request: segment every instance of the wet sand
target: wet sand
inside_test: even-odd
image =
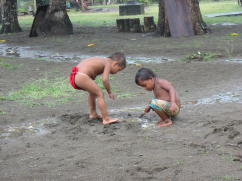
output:
[[[241,116],[242,104],[242,84],[241,77],[242,63],[226,62],[223,58],[215,61],[186,63],[179,61],[171,61],[159,63],[150,63],[129,64],[125,70],[118,74],[113,76],[111,83],[117,94],[126,93],[127,96],[119,97],[116,101],[107,100],[110,113],[113,117],[118,117],[123,120],[119,123],[103,126],[100,120],[94,119],[88,119],[85,93],[80,100],[71,100],[65,103],[50,107],[41,104],[30,107],[18,101],[0,100],[0,180],[50,180],[117,181],[139,181],[144,180],[156,181],[160,180],[169,181],[195,181],[200,180],[207,181],[242,180],[242,120]],[[182,110],[172,126],[161,128],[156,127],[157,115],[152,112],[139,119],[139,117],[148,101],[152,98],[152,94],[135,85],[134,76],[140,66],[148,67],[154,70],[159,77],[170,80],[179,92],[182,102]],[[71,61],[43,61],[33,58],[23,58],[13,56],[4,58],[9,64],[17,66],[15,70],[0,66],[0,96],[6,96],[10,92],[18,90],[26,83],[43,78],[52,79],[60,77],[68,78],[71,68],[76,63]],[[174,51],[174,57],[179,57],[179,52]],[[159,56],[155,52],[153,56]],[[99,48],[97,52],[102,52]],[[135,54],[129,55],[135,57]]]

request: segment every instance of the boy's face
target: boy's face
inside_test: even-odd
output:
[[[140,81],[139,80],[139,84],[140,86],[145,88],[145,90],[152,91],[154,89],[155,85],[155,83],[154,78],[151,78],[146,80]]]
[[[113,64],[111,66],[111,74],[115,74],[120,71],[124,69],[125,68],[121,66],[120,67],[119,62],[113,62]]]

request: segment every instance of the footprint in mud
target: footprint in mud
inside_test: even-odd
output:
[[[128,133],[128,132],[134,134],[138,132],[142,131],[141,122],[137,121],[135,119],[136,115],[126,114],[120,115],[112,115],[115,117],[122,117],[123,119],[122,121],[111,124],[103,125],[101,119],[90,119],[87,114],[84,114],[77,113],[73,114],[65,114],[61,116],[60,115],[60,120],[68,124],[63,124],[61,130],[65,132],[69,137],[70,138],[76,140],[76,139],[80,139],[80,135],[86,134],[96,135],[109,136],[120,135],[124,135]],[[129,119],[135,120],[135,121],[130,121]]]
[[[170,167],[163,166],[165,167],[159,167],[147,168],[139,166],[136,167],[131,169],[127,169],[126,172],[127,173],[131,176],[136,178],[138,179],[142,179],[143,181],[145,177],[145,180],[149,180],[156,179],[156,175],[160,175],[163,171],[168,169]]]
[[[237,130],[241,130],[242,126],[242,121],[240,120],[235,120],[233,121],[232,121],[226,125],[221,127],[215,127],[212,132],[207,134],[207,135],[204,136],[204,139],[206,139],[213,135],[216,135],[220,137],[226,137],[231,140],[232,140],[240,135],[240,131]],[[236,126],[236,130],[235,128]]]

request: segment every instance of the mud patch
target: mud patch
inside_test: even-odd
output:
[[[239,140],[241,139],[242,121],[242,120],[235,120],[231,121],[225,125],[221,126],[215,125],[212,126],[214,127],[211,132],[205,135],[204,138],[206,141],[213,142],[216,140],[216,143],[219,144],[230,146],[236,145],[237,147],[241,145],[239,145]]]
[[[31,122],[19,125],[9,125],[5,127],[0,127],[0,138],[17,138],[21,136],[35,136],[33,135],[39,136],[47,134],[49,132],[48,129],[49,128],[53,127],[53,125],[55,125],[57,121],[55,118],[48,118],[44,119],[36,121],[31,121]]]
[[[114,117],[122,117],[127,119],[123,119],[119,122],[111,124],[105,125],[102,124],[102,120],[100,119],[90,119],[87,114],[82,115],[84,114],[74,113],[76,114],[66,114],[59,117],[60,120],[65,123],[61,129],[65,132],[68,137],[73,140],[78,140],[81,136],[85,135],[85,136],[89,135],[90,136],[106,136],[110,136],[132,134],[142,132],[141,126],[143,125],[140,122],[136,121],[131,121],[131,119],[134,120],[136,119],[128,118],[131,116],[119,115],[111,115]]]

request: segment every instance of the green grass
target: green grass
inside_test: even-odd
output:
[[[185,56],[185,57],[181,60],[186,62],[197,61],[211,61],[216,59],[217,58],[221,57],[222,55],[216,53],[210,52],[198,52],[200,51],[197,52],[190,55]]]
[[[137,94],[135,93],[122,93],[117,96],[119,98],[127,98],[137,96]]]
[[[120,93],[120,90],[119,90],[114,87],[112,87],[112,92],[117,93],[118,93],[117,98],[127,98],[137,96],[137,93]],[[104,86],[102,81],[102,77],[100,76],[99,75],[95,81],[98,85],[103,91],[107,91],[106,90]],[[110,80],[113,80],[114,78],[111,74],[110,76]]]
[[[143,18],[145,16],[154,16],[155,21],[157,22],[158,18],[158,5],[156,4],[152,4],[145,9],[145,14],[143,15],[129,16],[119,16],[119,13],[117,9],[117,11],[113,12],[101,12],[91,13],[72,10],[68,13],[69,16],[73,24],[76,24],[80,26],[95,26],[93,27],[102,26],[115,26],[116,24],[116,19],[123,18],[140,18],[142,24]],[[207,14],[208,14],[228,12],[237,11],[242,11],[242,7],[237,5],[237,1],[231,1],[226,0],[228,1],[212,2],[200,1],[200,8],[205,22],[209,24],[214,23],[232,22],[235,23],[242,23],[242,19],[241,16],[226,17],[222,17],[210,18],[203,16]],[[21,26],[31,26],[33,20],[33,16],[20,16],[19,19]],[[116,8],[118,9],[118,5],[106,5],[108,6],[98,5],[100,6],[95,6],[90,8]]]
[[[6,112],[0,110],[0,115],[2,115],[6,114]]]
[[[0,67],[3,67],[11,70],[15,70],[23,65],[15,65],[7,63],[4,63],[0,62]]]
[[[43,78],[45,79],[34,80],[33,82],[25,84],[20,90],[15,91],[11,92],[6,96],[0,96],[0,100],[3,101],[7,100],[16,101],[27,105],[31,107],[39,105],[45,105],[49,107],[53,107],[57,105],[63,104],[68,102],[77,100],[78,102],[78,96],[80,96],[80,93],[72,88],[66,78],[59,78],[51,79]],[[103,84],[101,76],[97,77],[96,82],[98,85],[102,90],[106,90]],[[117,96],[120,98],[125,98],[137,95],[133,93],[124,93]],[[115,92],[119,92],[118,90],[114,89],[112,90]],[[114,79],[112,78],[114,77],[110,76],[110,80]],[[56,70],[54,71],[58,71],[60,70]]]
[[[63,78],[57,78],[52,80],[48,79],[40,79],[24,85],[20,90],[11,92],[10,91],[9,95],[0,97],[1,100],[8,100],[17,101],[26,104],[31,107],[37,105],[46,105],[50,107],[56,106],[57,105],[62,104],[71,100],[75,100],[78,95],[76,91],[71,87],[67,79]]]
[[[231,176],[225,175],[227,176],[222,177],[223,180],[230,181],[240,180],[240,178],[235,176]]]
[[[100,76],[98,76],[95,81],[99,87],[103,90],[107,90],[106,89],[103,84],[102,77]],[[113,80],[114,78],[111,74],[109,77],[109,80]]]
[[[4,68],[12,70],[17,70],[15,69],[22,67],[20,66],[24,66],[21,64],[15,65],[8,62],[6,61],[10,60],[4,57],[0,57],[0,68]]]
[[[184,164],[184,160],[176,160],[176,164],[177,166],[180,165]]]

